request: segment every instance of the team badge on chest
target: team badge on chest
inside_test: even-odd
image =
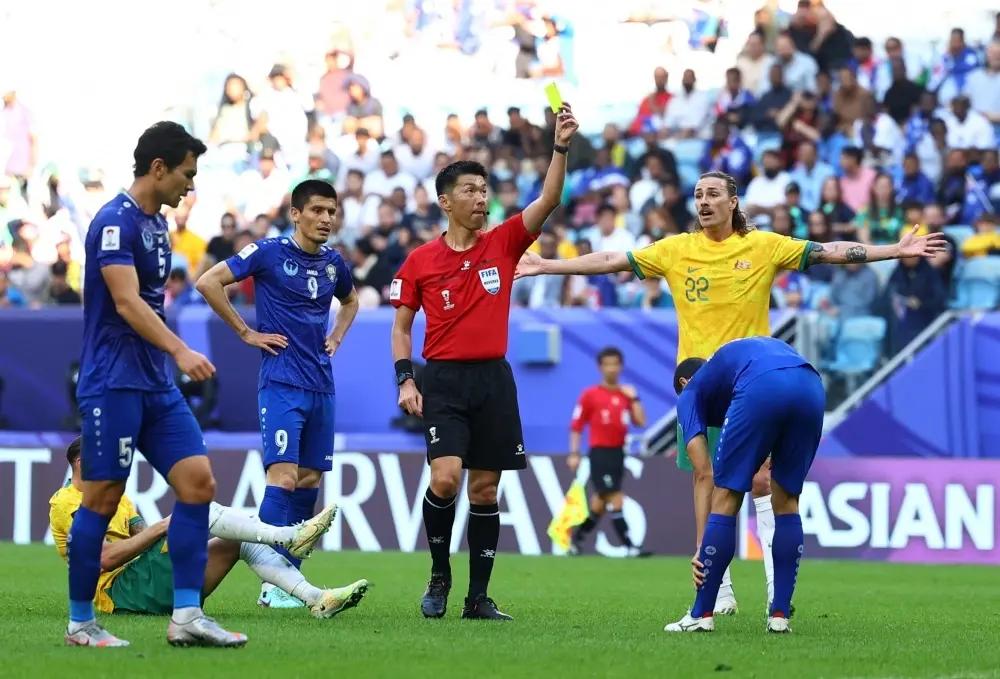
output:
[[[335,284],[337,279],[336,267],[332,264],[326,266],[326,272],[329,279],[331,283]]]
[[[501,280],[498,267],[492,267],[478,271],[483,288],[490,294],[495,295],[499,292]]]

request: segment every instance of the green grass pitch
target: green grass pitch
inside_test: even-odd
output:
[[[257,586],[250,571],[239,563],[205,610],[229,628],[247,633],[251,640],[243,650],[174,649],[165,644],[166,617],[105,616],[109,629],[132,642],[131,648],[99,650],[64,647],[66,579],[64,566],[52,547],[0,545],[0,571],[5,575],[0,594],[0,677],[102,677],[275,678],[338,677],[342,678],[561,677],[788,677],[794,679],[912,677],[1000,677],[1000,573],[996,568],[923,566],[878,563],[804,562],[800,574],[792,636],[767,636],[763,630],[764,585],[761,563],[734,563],[733,576],[742,611],[736,617],[718,620],[715,634],[667,635],[661,628],[684,613],[692,598],[688,564],[682,559],[615,560],[598,557],[569,558],[498,556],[491,594],[516,620],[512,623],[465,622],[459,619],[467,571],[466,554],[455,555],[456,584],[445,620],[423,620],[417,607],[427,574],[428,558],[423,554],[365,553],[318,553],[304,565],[311,581],[335,587],[365,576],[376,584],[360,607],[331,620],[317,621],[303,611],[267,611],[255,607]]]

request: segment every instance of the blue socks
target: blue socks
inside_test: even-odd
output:
[[[291,495],[291,501],[288,513],[287,525],[293,525],[300,522],[305,521],[313,517],[315,512],[315,508],[319,495],[319,488],[298,488]],[[297,568],[301,568],[301,560],[286,555],[286,558]]]
[[[775,530],[772,545],[772,553],[774,565],[774,597],[769,615],[789,618],[791,602],[797,578],[800,561],[804,550],[804,534],[800,515],[796,514],[775,515]]]
[[[292,496],[294,492],[286,490],[280,486],[268,485],[265,489],[264,498],[258,509],[258,517],[262,522],[273,526],[282,527],[290,525]],[[275,547],[275,551],[291,561],[291,557],[284,548]]]
[[[209,539],[209,504],[189,504],[178,501],[175,504],[168,529],[167,540],[173,570],[174,598],[174,609],[193,608],[200,608],[202,601],[201,597],[208,558],[207,544]]]
[[[101,555],[106,531],[111,519],[80,505],[75,515],[67,542],[67,554],[69,577],[70,621],[80,623],[95,619],[94,599],[101,570]]]
[[[717,598],[724,574],[735,555],[737,534],[737,517],[712,513],[708,517],[699,555],[699,559],[704,566],[706,577],[698,591],[690,615],[695,618],[700,618],[713,613]]]

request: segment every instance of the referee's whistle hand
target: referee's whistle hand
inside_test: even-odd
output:
[[[422,413],[423,401],[422,396],[417,389],[414,381],[411,379],[403,383],[400,387],[399,392],[398,405],[402,408],[409,414],[422,418]]]

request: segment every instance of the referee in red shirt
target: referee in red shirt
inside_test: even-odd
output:
[[[439,204],[450,222],[443,237],[419,247],[408,256],[390,287],[390,302],[397,309],[391,335],[400,406],[423,419],[431,479],[423,504],[423,519],[432,560],[430,580],[420,604],[426,618],[444,617],[452,581],[449,552],[463,467],[468,469],[470,580],[462,618],[508,620],[512,617],[500,611],[487,592],[499,540],[500,523],[497,490],[502,471],[527,467],[515,383],[510,365],[506,361],[510,299],[516,265],[561,200],[566,172],[566,153],[579,124],[566,103],[557,115],[554,151],[540,197],[515,216],[486,232],[488,170],[475,161],[456,161],[442,170],[435,178]],[[415,314],[422,307],[426,317],[422,395],[413,379],[411,330]]]
[[[581,434],[585,427],[589,428],[590,481],[594,492],[590,499],[590,516],[577,528],[571,543],[570,554],[578,556],[581,552],[583,543],[608,509],[616,532],[630,557],[651,555],[632,543],[628,534],[628,526],[622,512],[625,495],[622,491],[625,456],[624,448],[630,422],[639,427],[646,427],[646,414],[634,387],[618,384],[624,365],[622,351],[613,347],[607,347],[598,354],[597,359],[602,378],[600,383],[586,389],[580,397],[571,419],[570,452],[567,462],[574,474],[579,467]]]

